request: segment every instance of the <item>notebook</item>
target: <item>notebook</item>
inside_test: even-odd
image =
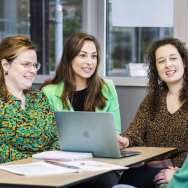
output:
[[[43,160],[57,160],[57,161],[59,160],[68,161],[81,160],[90,158],[94,157],[92,155],[92,153],[80,152],[74,152],[62,151],[58,151],[54,150],[52,151],[46,151],[38,153],[32,155],[33,158]]]
[[[117,139],[115,128],[115,124],[113,114],[109,112],[84,112],[76,111],[74,112],[55,112],[56,121],[58,130],[60,144],[61,150],[67,151],[86,152],[91,152],[95,157],[99,157],[118,158],[139,154],[139,152],[135,152],[126,150],[123,150],[123,154],[120,150]]]

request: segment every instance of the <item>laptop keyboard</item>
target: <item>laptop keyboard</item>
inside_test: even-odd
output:
[[[137,155],[142,153],[138,151],[136,151],[122,150],[121,150],[121,154],[123,157],[127,157]]]

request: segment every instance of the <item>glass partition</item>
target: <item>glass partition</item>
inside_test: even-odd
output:
[[[0,0],[0,39],[1,39],[6,36],[17,34],[29,34],[30,23],[29,20],[29,1],[27,0],[13,0],[15,1],[9,0]]]
[[[49,3],[49,36],[50,58],[50,72],[53,73],[57,64],[59,63],[62,53],[63,49],[63,45],[64,43],[71,33],[77,32],[82,30],[82,0],[50,0]]]
[[[56,66],[59,62],[62,54],[63,49],[63,45],[69,35],[74,32],[81,31],[83,27],[82,24],[82,12],[83,0],[0,0],[0,39],[1,39],[7,36],[18,34],[26,34],[31,36],[31,38],[38,48],[38,59],[42,66],[38,73],[47,75],[54,72]]]
[[[144,66],[142,66],[144,61],[144,55],[150,43],[155,40],[160,38],[172,36],[173,34],[173,0],[166,0],[165,2],[162,0],[157,1],[145,0],[140,1],[134,0],[107,0],[106,3],[106,55],[106,75],[109,76],[127,77],[132,76],[145,76],[146,72]]]

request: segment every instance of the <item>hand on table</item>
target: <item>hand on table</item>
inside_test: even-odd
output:
[[[119,135],[117,135],[117,137],[120,148],[121,149],[127,148],[129,145],[129,139],[125,137],[123,137]]]

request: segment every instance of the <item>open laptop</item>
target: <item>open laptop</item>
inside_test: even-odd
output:
[[[113,115],[112,113],[104,112],[84,112],[77,111],[73,112],[55,112],[60,144],[61,149],[65,151],[87,152],[91,152],[96,157],[100,157],[119,158],[139,154],[139,152],[128,151],[127,149],[122,152],[120,150],[117,139],[117,134],[115,130],[115,125]]]

